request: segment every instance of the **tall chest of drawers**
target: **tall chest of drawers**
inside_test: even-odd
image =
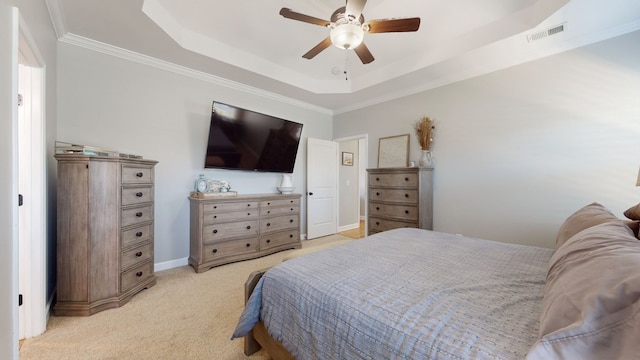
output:
[[[55,315],[88,316],[103,310],[121,306],[138,292],[155,284],[154,264],[154,167],[157,161],[137,159],[123,159],[116,157],[59,154],[54,157],[58,160],[57,211],[57,301],[54,307]]]
[[[368,235],[401,227],[407,227],[427,229],[431,230],[433,225],[432,194],[433,168],[402,167],[404,168],[385,168],[367,169],[368,197]]]
[[[288,249],[301,248],[300,235],[300,194],[260,194],[256,195],[243,195],[232,197],[217,197],[206,199],[190,196],[190,252],[189,263],[196,272],[202,272],[216,266],[266,255]]]

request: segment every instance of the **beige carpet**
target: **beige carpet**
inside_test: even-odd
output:
[[[229,340],[244,305],[244,283],[251,272],[278,264],[292,249],[257,259],[220,266],[197,275],[190,266],[185,266],[156,273],[157,282],[155,286],[136,295],[124,307],[104,311],[89,317],[50,317],[45,334],[35,338],[27,339],[20,350],[19,358],[23,360],[74,359],[217,359],[225,360],[238,359],[271,359],[265,353],[260,352],[250,357],[243,355],[243,339]],[[304,248],[320,245],[330,242],[347,239],[343,236],[335,235],[302,242]]]

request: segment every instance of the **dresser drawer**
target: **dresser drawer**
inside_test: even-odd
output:
[[[278,207],[270,207],[265,209],[261,207],[260,214],[263,216],[284,215],[282,214],[297,214],[299,210],[299,208],[300,207],[291,205],[292,206]]]
[[[145,205],[147,206],[142,206],[124,209],[122,209],[122,226],[124,227],[141,223],[148,221],[153,220],[153,205]]]
[[[153,238],[153,228],[152,224],[147,224],[142,226],[122,231],[122,243],[121,247],[124,249],[140,244]]]
[[[261,201],[260,206],[261,210],[268,210],[273,208],[282,207],[299,207],[300,203],[300,198],[295,198],[297,199],[281,199],[269,200]]]
[[[147,244],[123,252],[121,256],[121,269],[125,270],[133,266],[152,258],[153,257],[152,248],[151,244]]]
[[[260,223],[260,229],[261,233],[271,232],[289,228],[299,228],[299,217],[297,214],[293,214],[289,216],[281,216],[262,219]]]
[[[300,233],[299,229],[292,229],[287,231],[271,233],[266,235],[263,235],[260,240],[260,250],[263,250],[291,243],[297,243],[300,238]]]
[[[214,224],[203,226],[203,233],[202,235],[203,243],[210,243],[222,241],[237,237],[252,238],[258,234],[258,220],[250,220],[248,221],[244,221],[229,223]]]
[[[250,220],[259,218],[258,217],[259,210],[256,208],[250,210],[235,212],[225,212],[207,213],[203,214],[203,224],[215,224],[221,222]]]
[[[258,241],[257,237],[252,237],[254,238],[226,241],[204,245],[203,249],[204,253],[204,262],[206,262],[231,256],[241,255],[242,254],[256,252],[258,249]]]
[[[131,187],[123,188],[121,194],[121,201],[122,205],[131,205],[143,203],[152,202],[153,200],[153,186],[145,186],[143,187]]]
[[[153,183],[153,168],[151,167],[129,164],[122,164],[122,184],[149,184]]]
[[[386,187],[397,187],[416,188],[419,182],[418,177],[416,173],[404,173],[399,173],[375,174],[369,174],[368,178],[370,187],[375,187],[379,186]]]
[[[370,217],[368,224],[369,233],[385,231],[397,228],[417,228],[419,223],[415,222],[408,222],[385,219],[380,218]]]
[[[397,218],[405,220],[416,221],[418,220],[418,211],[419,211],[417,206],[403,205],[398,205],[375,203],[369,203],[369,212],[370,216],[390,217]]]
[[[259,202],[220,202],[218,203],[207,203],[203,204],[203,210],[205,213],[210,212],[231,212],[243,210],[259,210]]]
[[[153,262],[149,260],[149,262],[141,264],[122,273],[120,279],[121,277],[120,288],[123,293],[134,288],[136,286],[142,283],[146,280],[153,276]]]
[[[375,201],[390,202],[406,204],[418,204],[418,190],[406,189],[381,189],[370,189],[369,196],[370,201]]]

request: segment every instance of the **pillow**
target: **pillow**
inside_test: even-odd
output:
[[[610,221],[618,220],[618,218],[609,210],[602,205],[596,202],[594,202],[578,210],[566,219],[559,229],[556,241],[556,249],[560,248],[567,240],[579,232],[590,227]]]
[[[636,237],[636,238],[640,239],[640,221],[625,221],[625,223],[633,232]]]
[[[640,242],[636,239],[631,230],[621,219],[594,226],[577,233],[555,252],[550,261],[542,302],[538,339],[528,354],[527,359],[640,359],[640,274]]]
[[[640,203],[628,209],[624,212],[624,214],[628,219],[635,220],[640,220]]]

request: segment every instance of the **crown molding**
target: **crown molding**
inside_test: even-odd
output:
[[[276,101],[319,113],[333,116],[334,112],[332,110],[294,99],[234,81],[159,59],[90,39],[70,33],[67,33],[58,40],[65,43],[119,58],[167,71],[187,77],[225,87],[238,91]]]
[[[67,32],[66,23],[63,10],[61,4],[59,0],[45,0],[54,30],[58,39],[62,38]]]

